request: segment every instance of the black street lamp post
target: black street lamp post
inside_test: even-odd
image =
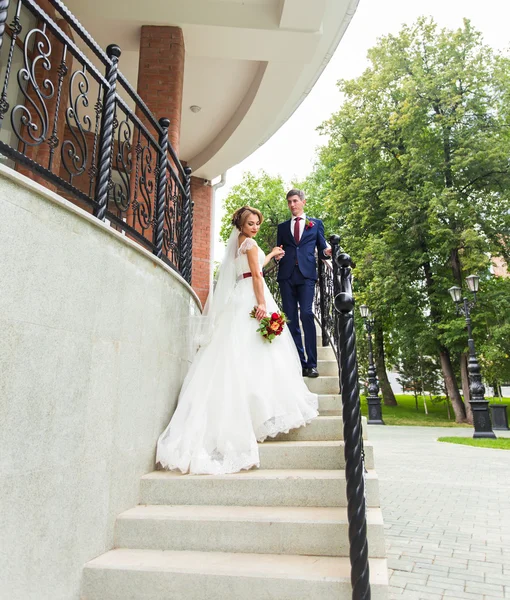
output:
[[[368,424],[375,424],[384,425],[382,414],[381,399],[379,395],[379,386],[376,373],[376,369],[374,364],[372,340],[371,336],[374,324],[374,319],[367,305],[360,305],[360,312],[364,322],[367,334],[369,348],[368,359],[369,363],[368,372],[368,394],[367,398],[368,410]]]
[[[473,438],[496,438],[492,428],[490,415],[488,407],[489,403],[485,398],[485,388],[482,382],[480,367],[477,360],[472,332],[472,328],[470,312],[476,302],[476,294],[479,288],[479,276],[471,275],[465,278],[469,289],[473,294],[473,300],[469,300],[462,296],[462,290],[459,286],[454,286],[449,289],[450,294],[457,307],[458,313],[463,314],[465,318],[468,334],[468,338],[469,356],[468,363],[470,403],[472,409],[473,417],[474,431]]]

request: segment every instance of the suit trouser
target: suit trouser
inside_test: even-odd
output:
[[[316,332],[312,306],[315,292],[315,281],[304,277],[296,264],[289,279],[279,281],[283,307],[285,313],[289,320],[287,325],[295,343],[300,359],[303,368],[317,367],[317,355]],[[299,319],[299,313],[304,334],[305,348],[303,348]]]

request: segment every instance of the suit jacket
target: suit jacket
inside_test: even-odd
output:
[[[278,281],[289,279],[296,264],[297,263],[301,272],[304,277],[315,281],[317,278],[317,271],[315,255],[315,249],[318,248],[319,259],[330,258],[323,253],[327,246],[324,234],[324,226],[322,220],[307,217],[307,220],[313,223],[313,227],[304,228],[300,241],[297,244],[291,231],[291,220],[288,220],[278,225],[276,246],[282,245],[286,255],[279,262]]]

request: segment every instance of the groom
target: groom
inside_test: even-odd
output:
[[[279,262],[278,281],[281,293],[283,309],[289,320],[288,326],[294,340],[301,361],[303,376],[318,377],[317,360],[316,331],[312,307],[317,277],[315,251],[317,247],[319,259],[330,258],[331,250],[327,245],[324,235],[324,227],[321,220],[307,217],[304,211],[306,201],[304,192],[294,188],[287,193],[286,199],[293,218],[278,225],[277,236],[277,246],[282,246],[286,253]],[[298,317],[298,306],[304,334],[305,351],[303,347]]]

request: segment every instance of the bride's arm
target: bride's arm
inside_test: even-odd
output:
[[[256,317],[259,321],[266,316],[267,312],[264,295],[263,277],[260,271],[260,265],[258,255],[258,246],[254,245],[251,249],[247,251],[247,255],[249,266],[252,276],[253,287],[257,303]]]
[[[267,266],[266,265],[273,257],[277,260],[281,259],[285,252],[281,246],[277,246],[273,248],[273,249],[270,253],[266,255],[264,261],[263,266]]]

